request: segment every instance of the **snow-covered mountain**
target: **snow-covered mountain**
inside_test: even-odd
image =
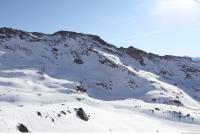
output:
[[[0,31],[0,121],[0,131],[26,131],[26,129],[32,132],[126,132],[200,132],[200,65],[190,58],[173,56],[168,55],[162,56],[142,51],[133,47],[123,48],[118,48],[106,42],[97,36],[73,32],[59,31],[53,34],[48,34],[33,32],[29,32],[8,28],[1,28]]]

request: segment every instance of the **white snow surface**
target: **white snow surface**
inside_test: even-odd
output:
[[[122,48],[118,48],[105,42],[96,36],[70,32],[60,32],[53,34],[31,33],[13,29],[5,29],[12,32],[7,32],[1,29],[0,32],[0,132],[18,132],[17,125],[20,123],[25,125],[30,132],[132,132],[164,132],[195,133],[200,132],[200,66],[195,62],[187,58],[171,56],[162,57],[154,55],[149,57],[145,55],[138,58],[127,53],[127,49]],[[84,121],[77,116],[77,108],[82,108],[90,120]],[[78,91],[80,87],[86,91]]]

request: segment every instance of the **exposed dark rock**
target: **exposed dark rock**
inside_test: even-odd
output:
[[[190,114],[187,114],[186,117],[190,117]]]
[[[76,90],[82,92],[86,92],[87,90],[82,86],[76,86]]]
[[[100,57],[99,61],[101,64],[105,64],[113,68],[118,68],[118,66],[112,61],[104,57]]]
[[[175,111],[171,111],[174,116],[179,118],[180,119],[183,117],[185,116],[181,113],[183,112],[178,111],[180,112]]]
[[[143,58],[147,56],[147,53],[141,50],[135,48],[131,46],[132,47],[127,47],[129,48],[125,49],[126,53],[130,55],[132,57],[136,59],[141,65],[145,65],[144,60]]]
[[[85,99],[86,98],[76,98],[76,100],[81,101]]]
[[[63,30],[56,32],[52,34],[53,36],[58,35],[71,37],[71,38],[75,37],[79,35],[80,36],[84,35],[84,34],[70,31],[61,31]]]
[[[42,117],[42,116],[41,112],[38,112],[37,110],[37,115],[41,117]]]
[[[197,68],[192,67],[184,65],[181,65],[181,69],[180,70],[185,73],[185,79],[192,79],[194,75],[195,73],[197,77],[199,73],[200,75],[200,70]]]
[[[17,125],[17,129],[21,132],[25,133],[30,132],[26,126],[20,123],[20,124]]]
[[[45,35],[44,33],[36,32],[32,32],[30,33],[38,37],[41,37]]]
[[[167,100],[162,103],[167,104],[169,104],[179,106],[183,106],[183,103],[181,101],[174,99],[170,99],[172,100]]]
[[[71,51],[71,55],[73,56],[74,60],[75,63],[79,64],[83,64],[84,63],[81,59],[79,55],[76,51]]]
[[[26,39],[26,37],[32,38],[32,40],[39,40],[35,37],[30,35],[32,34],[31,33],[20,30],[15,29],[11,28],[0,28],[0,38],[14,38],[19,37],[21,39]]]
[[[82,108],[79,108],[77,111],[77,116],[81,119],[85,121],[88,121],[89,119],[89,118],[86,114]]]
[[[41,93],[39,93],[35,95],[39,96],[43,96],[42,95]]]
[[[109,83],[103,82],[105,83],[100,82],[96,83],[96,85],[101,87],[107,90],[112,90],[112,81],[107,82]]]
[[[61,111],[61,115],[62,114],[66,115],[66,112],[65,111]]]
[[[153,113],[156,111],[153,110],[149,110]]]
[[[76,98],[76,100],[81,101],[83,99],[79,98]]]
[[[119,50],[124,51],[133,58],[137,60],[140,64],[144,66],[145,65],[144,60],[144,58],[146,58],[154,62],[158,62],[160,60],[158,59],[163,59],[169,61],[179,60],[184,59],[184,60],[192,62],[192,59],[189,57],[185,57],[175,56],[169,55],[161,56],[156,54],[150,53],[148,53],[139,49],[135,48],[131,46],[127,48],[119,48]]]
[[[174,104],[178,106],[182,106],[183,104],[178,100],[170,100],[169,102]]]
[[[23,105],[18,105],[18,107],[23,107]]]
[[[54,118],[51,117],[51,121],[54,122],[55,121]]]
[[[98,36],[94,35],[89,35],[93,40],[99,43],[104,46],[110,47],[114,47],[115,48],[114,46],[106,42]]]
[[[155,102],[156,100],[156,98],[153,98],[152,101]]]
[[[75,61],[74,62],[78,64],[83,64],[84,63],[81,59],[77,58],[73,60]]]
[[[56,48],[52,48],[52,51],[57,52],[59,50]]]

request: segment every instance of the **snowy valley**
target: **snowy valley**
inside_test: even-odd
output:
[[[0,132],[17,132],[21,131],[38,132],[180,132],[200,132],[200,64],[196,61],[187,57],[181,57],[168,55],[164,56],[148,53],[133,47],[123,48],[118,48],[104,41],[98,36],[66,31],[61,31],[51,34],[47,34],[35,32],[29,32],[8,28],[0,28]]]

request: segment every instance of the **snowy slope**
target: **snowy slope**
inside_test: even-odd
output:
[[[192,58],[196,63],[200,65],[200,57],[195,57],[197,58]]]
[[[0,35],[0,116],[0,131],[18,131],[16,127],[19,122],[23,124],[32,132],[68,132],[107,132],[111,131],[118,132],[200,132],[200,107],[199,103],[200,99],[200,66],[190,58],[171,56],[161,56],[145,52],[132,47],[126,48],[119,48],[107,43],[97,36],[72,32],[60,31],[53,34],[33,33],[7,28],[0,28]],[[87,122],[78,118],[76,108],[82,108],[90,116]],[[145,131],[142,127],[148,126]],[[166,125],[160,125],[161,123]]]

